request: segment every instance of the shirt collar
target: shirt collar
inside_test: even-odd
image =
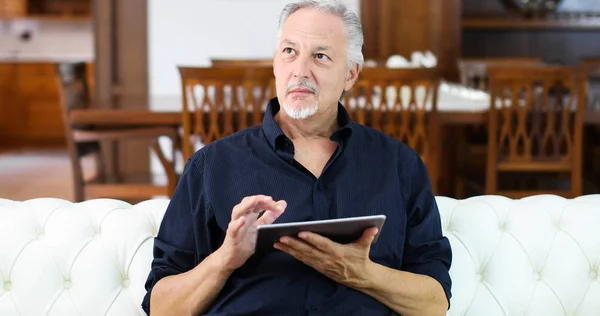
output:
[[[264,134],[270,146],[275,150],[281,145],[281,138],[287,138],[276,121],[274,117],[280,109],[280,106],[277,98],[273,98],[268,102],[263,120],[262,127]],[[349,138],[353,131],[352,127],[353,123],[347,110],[339,101],[338,103],[338,117],[337,117],[340,128],[331,135],[331,140],[335,141],[339,143]]]

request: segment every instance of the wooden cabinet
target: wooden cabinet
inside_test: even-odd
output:
[[[52,146],[65,146],[65,138],[61,108],[58,97],[58,92],[55,80],[54,63],[0,63],[0,147],[20,148],[30,146],[42,147]]]
[[[8,135],[11,129],[12,125],[11,121],[12,113],[11,114],[12,107],[7,106],[13,102],[15,74],[15,67],[11,64],[4,64],[0,63],[0,145],[6,142],[6,135]]]
[[[445,78],[451,80],[458,79],[458,74],[456,62],[460,55],[461,31],[460,27],[461,11],[460,1],[456,0],[362,0],[361,5],[361,17],[365,38],[364,56],[368,59],[374,59],[380,61],[384,61],[393,54],[399,54],[408,59],[414,51],[430,51],[438,56],[438,66]]]
[[[45,15],[68,16],[91,16],[92,0],[28,0],[29,4],[29,13],[35,15]]]
[[[542,58],[546,63],[567,64],[574,65],[579,63],[582,58],[598,55],[600,50],[600,9],[597,0],[578,0],[564,1],[557,13],[545,16],[526,18],[519,14],[512,13],[502,6],[502,2],[495,0],[463,0],[462,5],[463,16],[462,21],[462,57],[469,58],[494,57],[533,57]]]
[[[33,18],[61,18],[84,17],[88,18],[92,16],[92,0],[0,0],[0,18],[20,18],[24,17]]]
[[[21,17],[27,14],[27,0],[0,0],[0,17],[11,17],[9,18],[17,17]]]

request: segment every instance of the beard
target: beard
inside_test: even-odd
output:
[[[301,120],[306,119],[318,112],[319,107],[318,100],[314,104],[304,105],[299,107],[295,107],[291,106],[284,102],[281,106],[289,117],[295,120]],[[286,89],[286,96],[292,88],[299,87],[305,87],[311,89],[314,94],[316,100],[318,96],[318,90],[316,86],[311,82],[307,80],[302,80],[289,83]]]
[[[307,105],[300,107],[291,107],[284,103],[282,107],[289,117],[295,120],[302,120],[308,118],[313,115],[318,111],[319,105],[318,107],[318,102],[314,102],[316,103],[313,105]]]

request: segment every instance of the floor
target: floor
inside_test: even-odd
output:
[[[74,199],[71,168],[69,157],[65,149],[56,149],[30,150],[25,149],[16,151],[0,151],[0,198],[21,201],[29,199],[44,197],[60,198],[72,201]],[[92,179],[95,175],[95,166],[93,157],[81,159],[85,179]],[[157,184],[164,184],[167,180],[163,174],[153,175],[153,182]]]
[[[68,155],[64,150],[25,150],[21,151],[0,152],[0,198],[15,200],[23,200],[41,197],[50,197],[61,198],[69,200],[73,199],[73,188],[71,180],[71,172]]]
[[[73,201],[73,189],[69,159],[65,150],[55,149],[53,150],[38,150],[0,151],[0,198],[22,201],[33,198],[46,197],[60,198]],[[82,161],[86,175],[93,174],[94,166],[92,160]],[[594,187],[592,189],[586,181],[586,194],[598,192],[598,188]]]

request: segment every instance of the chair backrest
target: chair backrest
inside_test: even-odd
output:
[[[592,109],[596,111],[600,111],[600,57],[591,57],[587,58],[581,58],[581,64],[587,72],[589,85],[588,86],[588,99],[587,106]]]
[[[84,63],[60,63],[56,65],[56,83],[58,92],[58,96],[62,114],[68,153],[70,157],[75,189],[75,198],[79,200],[83,199],[82,182],[83,184],[83,173],[81,163],[79,157],[89,152],[99,150],[100,144],[95,142],[80,143],[76,141],[75,130],[88,129],[88,126],[72,125],[70,119],[70,111],[74,109],[84,109],[89,107],[91,102],[92,98],[89,88],[89,75],[87,71],[89,66]]]
[[[583,67],[588,69],[588,72],[589,76],[596,78],[600,78],[600,57],[590,57],[586,58],[581,58],[581,63]]]
[[[439,71],[434,68],[417,68],[395,69],[377,67],[373,68],[364,68],[352,89],[343,96],[343,103],[354,121],[381,131],[404,142],[416,151],[426,164],[433,183],[437,180],[437,157],[439,153],[439,136],[437,120],[437,96],[440,79]]]
[[[240,67],[273,67],[273,59],[211,59],[212,67],[217,68]]]
[[[489,90],[489,84],[487,68],[491,66],[497,67],[502,66],[510,67],[512,66],[535,65],[543,64],[542,58],[530,57],[506,57],[504,58],[464,58],[458,61],[458,65],[461,84],[471,88],[487,91]]]
[[[181,66],[179,69],[182,83],[183,105],[183,128],[182,147],[184,162],[190,157],[194,150],[194,145],[198,140],[205,144],[234,133],[248,127],[262,123],[264,111],[268,100],[276,96],[275,85],[275,80],[272,67],[244,67],[210,68],[188,67]]]
[[[580,163],[582,144],[582,117],[585,104],[586,78],[582,68],[555,66],[528,66],[518,67],[489,67],[491,97],[489,127],[489,142],[491,159],[498,162],[507,161],[516,163],[542,161],[572,162]]]
[[[89,106],[92,96],[90,92],[88,68],[87,64],[82,62],[83,63],[60,63],[56,65],[56,70],[59,87],[59,95],[65,99],[60,104],[64,106],[66,113],[73,109],[87,108]]]

